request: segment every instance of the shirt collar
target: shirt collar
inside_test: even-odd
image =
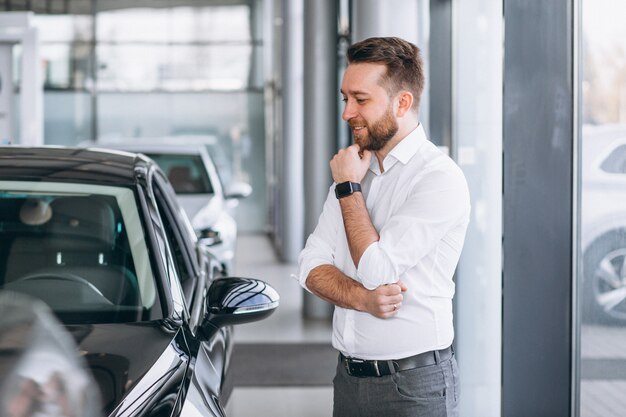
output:
[[[427,139],[421,122],[418,126],[396,145],[384,159],[383,164],[385,171],[387,171],[398,161],[405,165],[406,165],[417,152],[420,145]],[[375,155],[373,155],[369,169],[377,175],[380,175],[380,170],[378,160]]]
[[[421,123],[393,148],[390,152],[387,157],[392,156],[402,163],[406,165],[409,161],[416,153],[421,143],[426,140],[425,132]]]

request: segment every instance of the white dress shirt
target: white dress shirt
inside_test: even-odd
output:
[[[348,246],[340,205],[331,186],[316,229],[309,237],[299,259],[298,279],[305,289],[309,272],[319,265],[330,264],[369,289],[402,280],[408,288],[397,315],[389,319],[380,319],[368,313],[335,306],[332,345],[345,355],[365,359],[398,359],[450,346],[453,340],[452,299],[455,289],[453,275],[460,256],[469,219],[470,201],[466,180],[460,168],[446,155],[427,139],[421,124],[392,149],[383,162],[384,170],[381,174],[377,158],[373,154],[370,168],[361,183],[362,191],[372,223],[379,234],[379,241],[372,243],[364,252],[357,268],[354,264]]]

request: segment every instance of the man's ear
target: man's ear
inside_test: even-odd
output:
[[[397,99],[398,107],[396,113],[396,117],[403,117],[406,113],[410,111],[413,103],[413,96],[411,92],[407,91],[402,91],[398,94]]]

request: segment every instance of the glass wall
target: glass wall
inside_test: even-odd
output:
[[[93,85],[91,52],[93,43],[92,30],[92,17],[87,15],[42,15],[35,15],[34,24],[38,30],[41,44],[40,51],[44,74],[44,140],[46,144],[63,145],[75,145],[93,138],[93,118],[92,97]],[[17,55],[17,62],[21,61]]]
[[[196,0],[174,2],[157,0],[86,0],[79,2],[46,2],[50,7],[34,2],[10,3],[10,10],[32,9],[36,14],[34,21],[39,32],[44,73],[44,140],[46,144],[71,145],[130,140],[139,137],[161,137],[200,136],[211,144],[211,149],[218,149],[217,164],[223,167],[224,180],[248,181],[253,187],[252,195],[241,202],[238,212],[240,231],[265,231],[268,221],[265,167],[266,163],[263,92],[263,9],[261,0],[244,0],[212,5]]]
[[[233,6],[173,7],[154,9],[140,7],[126,9],[101,11],[96,14],[96,30],[98,66],[98,91],[158,91],[241,90],[249,87],[252,53],[255,43],[251,31],[251,8],[245,4]]]
[[[580,417],[616,417],[626,415],[626,298],[626,24],[626,3],[619,0],[582,0],[581,57],[581,113],[582,135],[580,145],[580,167],[578,176],[580,183],[580,229],[578,281],[579,290],[580,320],[579,374],[580,378]]]

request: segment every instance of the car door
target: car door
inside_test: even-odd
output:
[[[177,202],[175,194],[164,175],[159,170],[153,176],[153,192],[171,256],[174,271],[180,285],[186,317],[184,329],[191,356],[187,376],[188,389],[180,399],[182,408],[192,408],[207,415],[223,415],[218,399],[221,395],[223,372],[227,357],[227,330],[221,329],[212,334],[210,339],[206,341],[201,340],[197,332],[198,322],[205,316],[207,307],[206,298],[208,288],[219,270],[220,264],[207,253],[205,248],[197,246],[195,236],[184,212]]]
[[[140,333],[141,327],[137,326],[134,337],[132,327],[125,328],[129,335],[125,340],[132,345],[135,335],[148,336],[155,338],[148,341],[151,348],[156,348],[161,353],[153,363],[154,355],[145,355],[151,361],[137,379],[126,382],[128,389],[119,403],[109,415],[113,417],[143,416],[148,417],[170,417],[180,415],[182,401],[189,383],[188,379],[190,364],[195,356],[189,346],[187,324],[189,315],[186,306],[179,276],[184,271],[177,257],[178,245],[173,236],[173,226],[165,213],[165,204],[154,179],[160,175],[154,169],[136,170],[139,179],[138,196],[144,211],[145,226],[144,235],[129,236],[129,239],[149,239],[155,282],[159,289],[163,318],[145,324],[151,332]],[[107,370],[112,368],[99,366],[97,357],[88,358],[92,368]],[[144,366],[144,363],[131,363],[127,366]],[[133,348],[141,349],[138,342]]]

